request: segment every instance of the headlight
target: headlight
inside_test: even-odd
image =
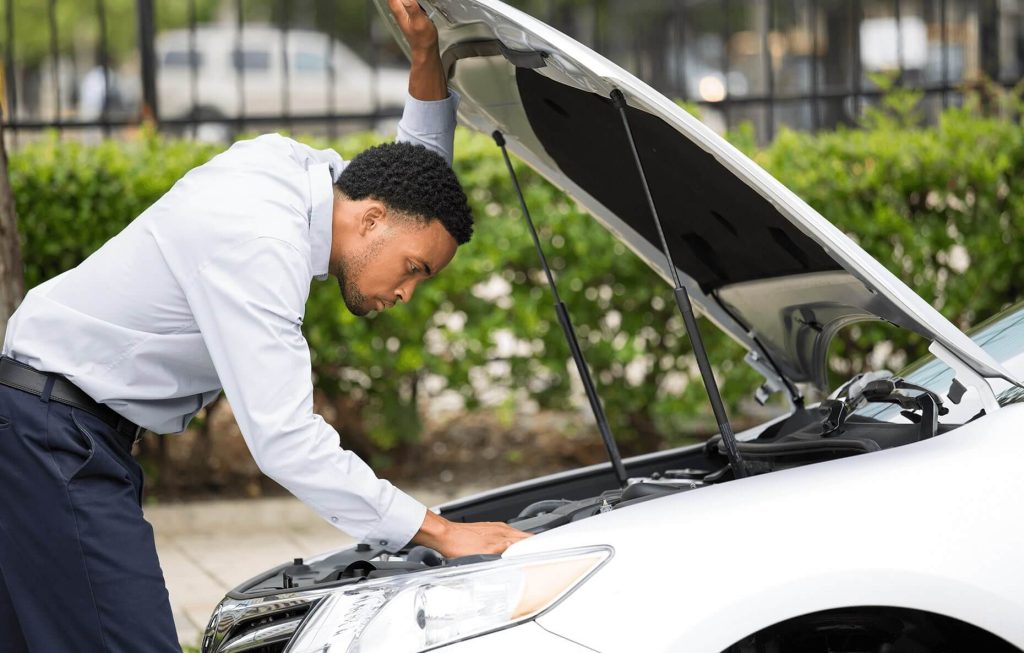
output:
[[[339,590],[326,596],[307,619],[291,643],[288,653],[319,653],[323,651],[357,653],[415,653],[520,623],[534,618],[574,590],[611,556],[612,548],[603,546],[567,550],[426,571],[404,576],[361,583],[357,588]]]

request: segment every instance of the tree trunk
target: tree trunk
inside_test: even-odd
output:
[[[24,274],[21,256],[14,201],[8,174],[8,163],[4,139],[2,122],[0,122],[0,342],[5,334],[8,320],[22,299],[24,292]]]

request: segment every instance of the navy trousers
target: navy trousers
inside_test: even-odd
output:
[[[145,520],[141,509],[142,471],[114,430],[89,413],[0,384],[0,649],[6,653],[119,652],[180,653],[164,580],[158,560],[151,526]]]

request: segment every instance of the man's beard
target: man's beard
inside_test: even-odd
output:
[[[358,287],[358,282],[369,263],[373,260],[383,247],[384,237],[379,237],[366,246],[364,251],[346,258],[342,257],[332,272],[336,277],[341,295],[347,309],[355,316],[364,316],[373,309],[372,300],[363,294]]]

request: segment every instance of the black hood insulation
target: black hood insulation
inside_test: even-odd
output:
[[[707,293],[731,284],[762,279],[843,269],[824,250],[779,214],[771,204],[730,172],[716,159],[656,116],[632,107],[626,107],[636,142],[675,263]],[[516,68],[517,85],[529,123],[548,154],[568,177],[660,250],[660,242],[639,184],[639,179],[618,112],[609,99],[559,83],[529,69]]]

